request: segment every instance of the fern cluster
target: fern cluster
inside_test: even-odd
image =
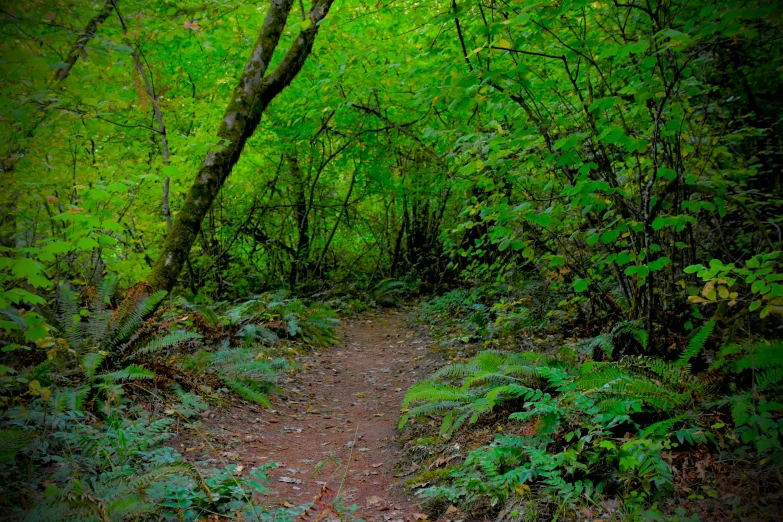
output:
[[[260,343],[268,345],[276,343],[281,336],[291,339],[300,339],[317,346],[327,346],[337,342],[336,327],[339,322],[337,315],[329,306],[317,303],[309,306],[301,299],[288,297],[281,291],[256,296],[233,306],[192,304],[184,300],[179,300],[183,306],[199,314],[208,326],[214,337],[238,341],[242,344]]]
[[[26,498],[27,492],[12,488],[14,481],[8,480],[9,474],[20,470],[0,468],[0,492],[7,502],[5,514],[17,520],[30,521],[132,520],[173,519],[196,520],[215,513],[234,516],[238,512],[251,516],[260,516],[263,510],[251,502],[253,492],[265,492],[266,468],[254,469],[248,478],[239,477],[232,469],[202,471],[165,444],[171,437],[171,421],[165,419],[154,421],[126,419],[112,423],[94,424],[87,417],[70,412],[55,414],[55,421],[60,427],[49,436],[46,444],[25,444],[32,458],[48,457],[58,463],[55,468],[42,469],[30,477],[31,484],[47,484],[47,494],[43,497]],[[7,445],[20,445],[20,434],[30,432],[18,427],[15,434],[9,435],[10,430],[0,430],[0,457]]]
[[[211,370],[219,376],[227,387],[240,396],[249,401],[257,403],[267,407],[272,407],[267,395],[278,389],[275,385],[280,372],[290,369],[291,365],[285,360],[280,358],[269,361],[262,358],[263,354],[256,349],[248,346],[236,348],[225,345],[220,349],[208,355]]]
[[[623,415],[646,410],[668,412],[674,412],[687,406],[700,387],[697,381],[682,371],[680,367],[655,358],[635,357],[626,358],[617,363],[598,363],[590,361],[574,368],[568,368],[552,358],[530,352],[517,353],[498,351],[483,351],[467,362],[447,365],[410,389],[403,400],[403,408],[407,408],[400,421],[400,428],[411,420],[427,415],[436,414],[444,415],[440,434],[448,436],[467,421],[474,422],[483,414],[490,412],[498,405],[508,401],[525,400],[528,407],[543,397],[545,392],[553,394],[560,408],[567,408],[583,397],[591,397],[602,414]]]

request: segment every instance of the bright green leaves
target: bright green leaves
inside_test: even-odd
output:
[[[635,276],[637,279],[637,285],[642,286],[649,275],[652,272],[660,271],[672,261],[669,258],[664,256],[646,264],[632,265],[626,268],[623,273],[627,276]],[[627,258],[623,259],[625,261],[626,259],[630,261],[630,254]]]
[[[590,104],[588,108],[589,112],[600,111],[605,111],[611,109],[615,104],[618,98],[614,97],[609,97],[605,98],[601,98],[597,99]]]
[[[619,237],[621,233],[619,229],[614,229],[612,230],[608,230],[604,232],[600,235],[600,241],[604,244],[612,243],[616,241]]]
[[[48,288],[52,285],[45,273],[45,268],[43,264],[35,260],[25,257],[10,258],[6,257],[0,257],[0,270],[10,272],[10,277],[22,279],[35,288]],[[7,307],[8,301],[17,302],[10,298],[4,299],[0,298],[0,309]],[[0,282],[4,282],[9,278],[0,274]]]
[[[100,248],[100,243],[91,237],[84,237],[79,239],[76,243],[76,249],[83,251],[90,251],[96,248]]]
[[[551,215],[545,213],[537,214],[531,213],[527,213],[523,215],[525,219],[530,222],[540,226],[545,227],[549,226],[552,221]]]
[[[564,266],[565,262],[565,258],[562,256],[556,255],[551,258],[549,265],[550,268],[555,268],[559,267]]]
[[[591,278],[578,278],[573,283],[573,288],[575,292],[580,293],[586,291],[589,286],[591,282]]]
[[[670,258],[664,256],[659,258],[652,262],[647,265],[651,271],[657,271],[662,269],[671,262]]]
[[[650,224],[651,228],[656,231],[660,231],[665,227],[669,227],[673,228],[675,232],[679,232],[683,230],[688,223],[696,224],[697,220],[693,216],[685,215],[680,215],[676,216],[669,216],[665,217],[661,216],[656,217]]]

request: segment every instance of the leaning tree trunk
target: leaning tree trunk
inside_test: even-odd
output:
[[[202,221],[239,158],[247,140],[254,132],[266,107],[298,74],[310,53],[318,31],[318,23],[325,18],[333,0],[316,0],[309,14],[309,25],[303,22],[303,28],[275,70],[264,76],[285,25],[293,0],[272,0],[267,16],[242,75],[225,112],[216,140],[221,145],[209,152],[197,174],[182,206],[175,218],[172,230],[168,235],[163,249],[146,281],[151,290],[170,290],[175,284],[200,229]]]
[[[97,15],[90,20],[81,33],[79,33],[74,43],[71,47],[61,66],[55,70],[54,76],[56,81],[63,81],[69,74],[80,56],[86,55],[86,47],[88,42],[96,36],[98,27],[108,18],[115,6],[117,0],[107,0],[102,9]]]

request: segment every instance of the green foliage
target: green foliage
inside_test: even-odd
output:
[[[241,347],[237,348],[225,346],[220,349],[208,355],[210,367],[223,381],[228,388],[241,397],[264,406],[272,407],[266,395],[277,389],[275,385],[279,372],[289,370],[292,366],[282,358],[269,361],[262,359],[263,354],[251,347]]]
[[[3,486],[4,495],[13,495],[16,503],[9,512],[21,520],[107,520],[176,517],[183,520],[197,520],[211,513],[230,515],[239,511],[246,515],[259,516],[264,512],[250,500],[254,491],[265,491],[266,468],[253,469],[249,476],[242,477],[230,470],[200,470],[173,449],[163,445],[171,436],[169,420],[149,421],[143,419],[118,421],[108,424],[94,423],[76,412],[57,413],[48,422],[57,429],[49,433],[48,444],[31,446],[25,457],[8,466],[9,459],[0,463],[0,475],[6,477],[30,472],[29,464],[35,465],[28,477],[29,485],[46,486],[46,494],[39,498],[36,493],[10,488],[10,481]],[[3,445],[12,444],[18,447],[24,440],[31,441],[29,430],[15,429],[2,431]],[[37,466],[55,461],[57,466]]]
[[[489,413],[498,405],[524,399],[526,406],[538,412],[538,400],[551,401],[565,411],[585,397],[589,397],[602,414],[618,416],[645,411],[675,412],[688,406],[695,392],[701,389],[698,383],[676,366],[657,359],[637,357],[624,359],[617,363],[587,362],[570,370],[557,360],[529,352],[517,353],[494,351],[482,351],[467,362],[447,365],[410,389],[403,400],[403,408],[409,408],[400,419],[400,427],[419,417],[436,413],[445,415],[441,428],[441,435],[450,435],[467,421],[476,422],[482,414]],[[531,416],[530,411],[523,413],[515,413],[510,417],[524,419]],[[462,380],[458,385],[448,385],[455,380]]]
[[[687,348],[683,352],[678,360],[677,364],[681,366],[688,366],[691,359],[699,354],[704,348],[706,342],[712,333],[717,322],[713,319],[696,331],[691,339]]]
[[[33,438],[33,434],[18,428],[9,428],[0,430],[0,465],[4,465],[14,460],[19,451],[27,445]]]
[[[231,306],[193,304],[181,299],[182,306],[197,313],[206,321],[213,336],[226,339],[242,338],[245,346],[259,341],[265,344],[273,344],[281,337],[292,339],[299,339],[316,346],[326,346],[337,342],[336,329],[339,319],[333,309],[323,303],[306,304],[303,300],[296,298],[288,298],[283,291],[259,295]]]
[[[569,414],[599,441],[600,452],[586,444],[575,454],[558,440],[500,453],[493,461],[492,491],[511,491],[500,458],[535,464],[528,472],[569,498],[610,483],[617,488],[663,488],[669,481],[655,456],[671,436],[695,439],[690,426],[660,424],[698,408],[705,397],[733,419],[727,438],[736,448],[778,459],[781,367],[777,340],[783,307],[781,157],[782,25],[778,3],[760,0],[715,2],[457,1],[449,3],[387,2],[372,8],[357,0],[336,1],[301,72],[267,111],[204,220],[187,228],[199,231],[175,294],[187,295],[203,340],[173,325],[152,329],[147,318],[163,294],[124,304],[111,301],[114,289],[143,281],[163,251],[170,215],[186,216],[183,200],[196,172],[226,149],[214,129],[231,130],[236,117],[221,110],[235,99],[236,76],[253,52],[247,44],[263,25],[266,9],[233,0],[202,3],[124,1],[93,28],[84,28],[100,8],[93,2],[71,2],[65,11],[45,2],[15,1],[0,21],[0,138],[0,406],[8,410],[40,401],[56,412],[102,411],[104,419],[119,420],[129,408],[122,389],[148,384],[153,362],[176,373],[180,359],[169,355],[205,343],[203,358],[238,392],[261,401],[271,377],[260,368],[240,366],[282,339],[319,347],[335,342],[336,313],[271,289],[314,295],[335,283],[368,289],[369,301],[397,305],[410,289],[459,288],[433,299],[423,308],[434,333],[455,350],[481,348],[487,353],[433,377],[410,396],[408,421],[424,414],[445,413],[444,435],[499,410],[516,410],[522,422],[540,422],[538,438],[565,431]],[[555,356],[507,364],[486,348],[532,349],[530,332],[592,339],[566,347]],[[655,430],[622,443],[606,433],[611,420],[639,424]],[[291,12],[282,39],[288,42],[303,25],[299,13]],[[712,363],[705,382],[690,375],[693,361]],[[135,514],[133,499],[116,505],[116,516]],[[724,335],[732,342],[714,355],[707,347]],[[702,324],[683,351],[682,333]],[[74,486],[69,498],[99,498]],[[195,187],[216,195],[206,176]]]
[[[732,436],[736,444],[735,452],[743,456],[750,452],[755,452],[776,464],[783,464],[783,419],[780,414],[783,410],[783,342],[770,343],[730,344],[723,347],[711,367],[712,372],[727,369],[734,378],[748,376],[752,383],[752,390],[742,390],[734,386],[726,396],[715,402],[717,406],[726,407],[730,410],[734,428]]]

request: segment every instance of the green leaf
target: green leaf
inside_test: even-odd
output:
[[[99,247],[100,245],[96,240],[90,237],[83,237],[77,241],[76,248],[82,251],[90,251],[95,249]]]
[[[664,256],[648,264],[648,268],[652,271],[657,271],[663,268],[671,262],[670,258]]]
[[[581,293],[585,291],[588,287],[592,279],[588,278],[580,279],[573,281],[573,288],[577,293]]]
[[[616,229],[612,230],[609,230],[602,233],[600,237],[601,242],[605,244],[611,243],[615,241],[620,236],[620,231]]]

